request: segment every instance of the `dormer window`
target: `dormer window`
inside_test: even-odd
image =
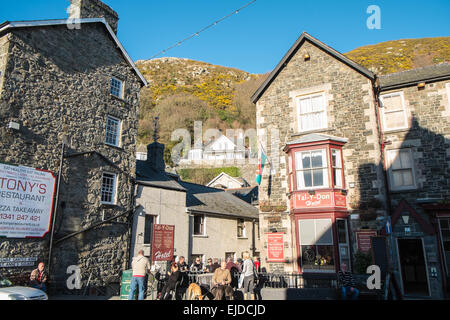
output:
[[[111,94],[119,98],[123,99],[123,81],[113,77],[112,79],[111,77],[110,92]]]

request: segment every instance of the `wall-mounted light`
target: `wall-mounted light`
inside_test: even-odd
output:
[[[422,89],[424,89],[426,84],[425,82],[422,82],[417,85],[417,86],[419,90]]]
[[[402,214],[402,219],[405,225],[407,225],[409,221],[409,214],[404,214],[403,216]]]
[[[310,55],[307,51],[304,55],[304,60],[306,61],[310,60]]]

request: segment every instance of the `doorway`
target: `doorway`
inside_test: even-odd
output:
[[[429,296],[426,266],[422,241],[421,239],[398,239],[398,246],[400,263],[404,293],[406,295],[414,295]]]

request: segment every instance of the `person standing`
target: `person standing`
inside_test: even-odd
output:
[[[255,280],[257,276],[257,274],[255,266],[248,252],[244,252],[243,255],[244,260],[242,270],[243,279],[244,297],[245,300],[255,300],[254,287]],[[250,295],[250,298],[247,296]]]
[[[345,301],[347,298],[347,294],[349,290],[352,294],[352,299],[355,300],[357,299],[359,294],[359,290],[355,288],[357,287],[356,286],[352,273],[348,271],[347,265],[344,263],[341,264],[341,269],[338,273],[339,281],[341,285],[342,295],[342,297]]]
[[[129,296],[129,300],[134,300],[134,295],[138,287],[139,292],[138,295],[138,300],[144,300],[145,281],[146,277],[150,272],[151,266],[149,260],[144,255],[144,251],[140,250],[137,256],[133,258],[132,263],[132,269],[133,271]]]
[[[182,256],[179,258],[179,262],[177,264],[179,272],[180,270],[181,282],[180,286],[183,287],[188,287],[189,283],[189,278],[188,274],[189,270],[189,267],[185,260],[185,258],[186,257]]]
[[[42,261],[38,264],[38,268],[33,270],[30,277],[30,286],[32,287],[43,291],[46,292],[46,287],[47,279],[48,277],[46,272],[45,271],[45,265]]]
[[[206,267],[207,273],[213,273],[215,271],[213,263],[213,261],[210,257],[207,261],[207,265]]]
[[[221,267],[221,264],[219,264],[218,260],[219,262],[218,258],[214,258],[214,261],[213,268],[212,272],[215,272],[215,270]]]
[[[260,262],[260,258],[256,258],[255,257],[254,262],[257,272],[260,272],[260,266],[261,266]]]

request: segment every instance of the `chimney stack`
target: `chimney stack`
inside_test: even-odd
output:
[[[116,35],[117,33],[118,21],[119,19],[118,14],[111,8],[99,0],[70,0],[71,4],[69,19],[97,18],[104,18],[113,30]]]
[[[158,171],[165,171],[164,152],[165,147],[164,144],[161,144],[157,142],[156,142],[149,144],[147,148],[147,162],[149,166]]]

